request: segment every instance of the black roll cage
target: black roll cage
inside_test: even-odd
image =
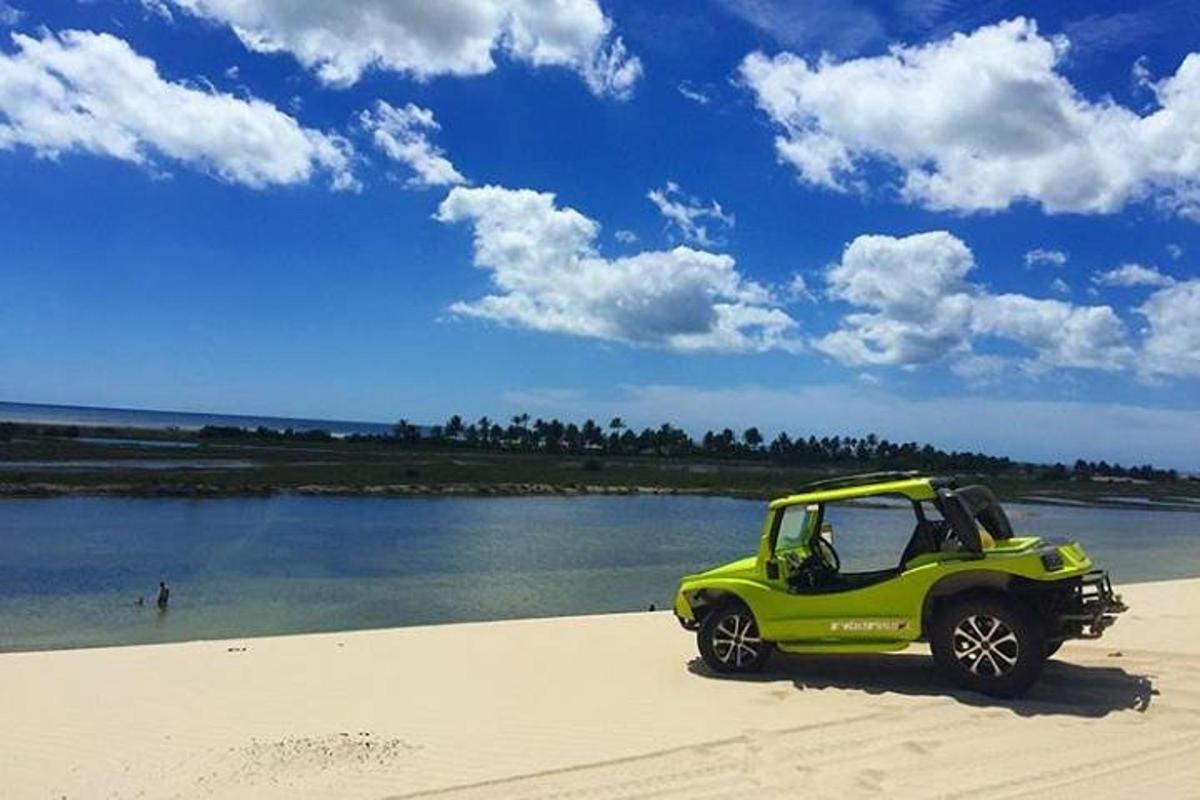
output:
[[[978,526],[982,526],[995,541],[1002,541],[1014,537],[1011,523],[995,495],[987,486],[976,484],[960,487],[953,479],[936,478],[930,480],[936,494],[930,501],[942,516],[959,542],[970,552],[981,553],[983,548]],[[775,513],[769,537],[770,556],[774,555],[783,514]],[[910,500],[919,525],[928,523],[922,501]],[[817,502],[816,536],[820,534],[828,501]],[[846,476],[859,482],[878,482],[878,475],[896,475],[902,473],[872,473],[867,475]],[[877,496],[896,496],[891,493],[882,493]]]
[[[950,525],[956,537],[968,551],[981,553],[983,548],[979,530],[980,525],[996,542],[1013,538],[1011,523],[995,495],[988,487],[979,484],[962,487],[937,487],[934,503],[943,517]],[[918,516],[923,516],[922,512],[918,511]]]

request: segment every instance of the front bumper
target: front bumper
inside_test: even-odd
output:
[[[1093,570],[1082,577],[1075,588],[1071,601],[1060,615],[1066,638],[1096,639],[1102,635],[1103,631],[1116,621],[1115,615],[1127,611],[1128,607],[1113,589],[1110,577],[1105,570]]]
[[[700,622],[695,617],[684,593],[680,590],[676,595],[674,603],[674,614],[677,620],[685,630],[694,631],[700,627]]]

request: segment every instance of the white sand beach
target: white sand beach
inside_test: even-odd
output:
[[[767,674],[756,680],[716,679],[697,666],[693,636],[682,631],[668,612],[452,625],[316,635],[0,655],[0,798],[555,798],[860,797],[1043,797],[1047,795],[1113,797],[1200,797],[1200,579],[1120,587],[1133,608],[1098,642],[1068,643],[1048,666],[1040,683],[1021,701],[998,701],[950,689],[935,674],[924,648],[887,656],[775,657]]]

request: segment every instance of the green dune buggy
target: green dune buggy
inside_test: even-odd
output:
[[[770,502],[756,555],[683,578],[674,603],[675,614],[686,629],[697,631],[699,651],[708,668],[725,674],[760,671],[774,648],[788,653],[857,653],[902,650],[914,641],[928,641],[939,669],[960,686],[995,696],[1019,695],[1036,680],[1046,659],[1068,638],[1097,638],[1126,607],[1114,593],[1107,572],[1097,570],[1078,542],[1014,535],[1009,519],[991,491],[982,485],[958,486],[954,480],[904,473],[874,473],[809,484],[801,493]],[[826,518],[830,508],[846,503],[883,502],[883,498],[899,499],[914,515],[913,531],[895,567],[867,572],[843,572]]]

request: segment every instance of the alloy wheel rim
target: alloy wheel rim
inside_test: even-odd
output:
[[[1016,666],[1020,652],[1020,645],[1016,635],[1009,625],[997,617],[979,614],[965,617],[955,626],[953,637],[954,655],[960,664],[973,674],[991,678],[998,678],[1008,674]]]
[[[759,655],[762,644],[754,619],[743,613],[735,613],[726,616],[716,625],[712,637],[713,649],[719,661],[724,664],[741,667],[754,661]]]

